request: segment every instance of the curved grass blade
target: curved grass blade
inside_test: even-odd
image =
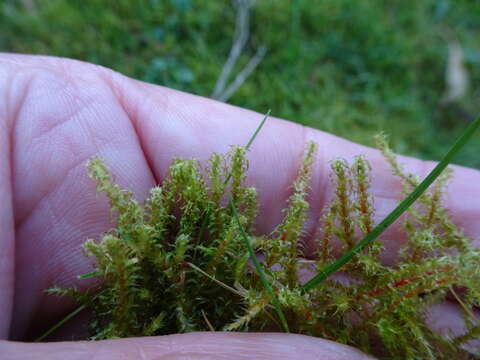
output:
[[[450,163],[457,154],[470,139],[480,125],[480,117],[477,117],[466,129],[443,158],[437,165],[417,187],[380,223],[357,244],[341,257],[334,263],[326,268],[306,283],[300,288],[303,292],[310,290],[322,282],[344,265],[366,246],[375,240],[381,234],[405,212],[427,189]]]

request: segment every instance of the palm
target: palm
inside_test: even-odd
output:
[[[153,185],[161,181],[172,157],[194,157],[205,161],[213,151],[225,152],[230,144],[245,144],[261,118],[259,114],[131,80],[109,71],[86,64],[56,59],[4,55],[0,60],[0,99],[4,99],[0,137],[0,216],[0,225],[2,229],[0,291],[0,335],[17,339],[30,338],[70,310],[73,304],[45,295],[42,291],[54,285],[69,287],[78,283],[77,275],[90,271],[93,264],[82,253],[80,245],[87,237],[96,237],[110,226],[107,204],[96,196],[94,184],[86,176],[85,163],[91,156],[100,156],[105,159],[120,184],[133,190],[138,199],[142,200]],[[262,223],[257,226],[260,232],[268,231],[279,222],[290,183],[296,172],[305,141],[311,138],[320,144],[319,160],[314,168],[311,221],[307,226],[307,233],[312,234],[316,220],[330,194],[326,169],[329,158],[348,157],[364,152],[374,164],[377,173],[373,185],[379,219],[392,209],[397,200],[399,184],[388,175],[389,171],[376,152],[316,131],[278,120],[270,120],[251,151],[250,182],[260,189],[262,208]],[[467,197],[480,191],[479,175],[476,171],[461,168],[450,188],[449,204],[458,221],[470,235],[480,235],[480,226],[473,220],[480,212],[480,202],[470,203]],[[394,254],[401,238],[394,228],[388,236],[386,261],[394,261]],[[429,165],[408,159],[408,168],[414,172],[426,172]],[[459,310],[451,304],[445,304],[448,314],[456,322]],[[314,246],[307,240],[307,252],[313,254]],[[232,335],[217,335],[230,339]]]

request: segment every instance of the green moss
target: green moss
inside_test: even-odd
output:
[[[311,168],[316,148],[315,144],[309,144],[286,208],[284,219],[270,235],[253,236],[257,212],[257,191],[244,185],[248,167],[245,147],[233,147],[227,155],[213,154],[206,172],[195,159],[174,159],[163,185],[153,188],[143,206],[134,200],[131,192],[112,183],[108,169],[100,158],[91,159],[88,172],[100,191],[106,194],[117,225],[96,240],[86,240],[85,252],[96,260],[96,270],[82,277],[99,277],[102,281],[102,287],[86,294],[70,290],[52,289],[53,293],[72,296],[95,313],[90,327],[92,339],[101,339],[214,330],[239,331],[281,331],[285,329],[278,314],[284,316],[291,332],[321,337],[351,345],[373,355],[394,359],[467,359],[470,355],[462,347],[468,340],[478,339],[479,323],[469,315],[480,302],[480,252],[451,220],[441,202],[442,192],[450,172],[440,178],[410,211],[403,222],[407,240],[400,251],[400,263],[394,267],[385,266],[378,260],[383,248],[380,242],[372,242],[343,267],[353,277],[348,283],[332,276],[308,292],[301,291],[298,272],[305,267],[316,273],[335,261],[332,248],[336,243],[344,253],[374,227],[374,209],[369,191],[371,167],[363,157],[356,157],[352,164],[342,160],[334,160],[331,164],[335,193],[320,222],[317,261],[302,259],[302,233],[309,209],[307,198]],[[456,296],[464,309],[466,333],[456,339],[442,336],[429,328],[425,320],[428,307],[442,302],[451,295]],[[383,139],[379,137],[379,145],[395,174],[401,178],[407,193],[419,183],[413,175],[405,174]],[[263,254],[262,267],[271,292],[267,288],[249,261],[249,254],[242,237],[245,232],[255,252]],[[454,292],[454,288],[465,289],[461,297]]]

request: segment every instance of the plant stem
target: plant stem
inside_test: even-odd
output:
[[[256,138],[260,131],[263,127],[267,119],[270,116],[271,110],[270,108],[267,112],[259,125],[249,140],[245,148],[248,151]]]
[[[271,109],[269,109],[258,126],[253,134],[250,138],[245,147],[246,151],[248,151],[256,138],[260,131],[263,127],[271,112]],[[205,232],[207,223],[210,217],[210,211],[211,211],[210,207],[208,207],[205,212],[202,223],[199,230],[199,234],[197,238],[198,240],[202,239],[204,232]],[[229,182],[232,176],[232,173],[230,172],[225,179],[224,184],[225,186]]]
[[[245,231],[240,221],[239,216],[237,211],[232,197],[230,197],[229,202],[233,215],[237,223],[242,237],[248,250],[251,259],[261,280],[262,284],[272,298],[272,302],[279,317],[285,332],[290,333],[289,328],[286,319],[279,303],[278,299],[274,293],[272,288],[266,277],[263,267],[258,260],[251,244],[250,239],[248,235]]]
[[[84,304],[77,308],[60,321],[53,326],[34,341],[35,342],[40,342],[60,327],[65,323],[82,311],[88,307]]]
[[[229,203],[233,214],[240,230],[241,235],[244,241],[249,253],[249,255],[254,265],[264,287],[272,298],[273,304],[277,313],[279,317],[285,332],[290,333],[289,329],[288,324],[279,303],[278,299],[273,292],[272,288],[266,277],[263,267],[258,260],[251,244],[250,239],[248,235],[245,231],[240,221],[237,210],[232,197],[229,197]],[[256,138],[260,131],[263,127],[267,119],[270,114],[271,110],[269,109],[259,125],[249,140],[245,148],[248,151]],[[227,183],[231,176],[231,175],[230,173],[226,180]]]
[[[328,278],[332,274],[337,271],[350,260],[360,251],[376,239],[408,209],[427,189],[450,163],[457,154],[470,139],[480,125],[480,117],[477,117],[466,129],[443,158],[437,165],[417,187],[380,223],[358,243],[334,263],[327,267],[313,278],[303,285],[300,289],[304,292],[312,289]]]
[[[245,231],[240,221],[238,213],[232,197],[229,197],[229,204],[240,231],[240,233],[244,241],[252,261],[264,287],[272,298],[272,302],[279,317],[285,332],[290,333],[289,328],[285,317],[277,297],[275,295],[271,286],[266,277],[263,267],[258,260],[251,244],[249,236]],[[261,122],[249,140],[245,148],[248,151],[265,123],[272,110],[268,110]],[[231,172],[226,180],[226,184],[230,180]]]

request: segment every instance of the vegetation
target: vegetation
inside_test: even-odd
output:
[[[420,197],[419,203],[408,210],[403,227],[408,240],[399,252],[400,263],[390,268],[379,262],[382,244],[360,240],[374,229],[374,207],[369,194],[370,164],[360,156],[350,164],[340,159],[332,161],[332,180],[335,184],[335,196],[320,219],[317,260],[302,258],[302,231],[309,205],[305,198],[309,186],[310,168],[316,145],[309,144],[282,222],[272,233],[265,236],[253,235],[257,212],[257,190],[243,186],[247,171],[246,148],[234,146],[228,155],[213,154],[206,170],[195,159],[174,159],[165,182],[152,190],[144,205],[136,202],[130,192],[114,184],[102,159],[92,159],[88,169],[99,190],[107,195],[117,225],[98,238],[84,243],[85,252],[95,261],[96,270],[79,277],[102,279],[102,286],[81,294],[75,289],[50,288],[49,293],[74,296],[81,305],[69,317],[88,307],[94,315],[90,324],[92,339],[216,330],[252,331],[257,330],[286,331],[318,336],[354,346],[379,357],[399,359],[467,359],[473,357],[466,349],[469,340],[480,338],[480,326],[471,311],[480,304],[479,250],[472,247],[471,242],[451,220],[440,202],[449,173],[442,175],[431,190]],[[446,87],[444,74],[452,40],[461,48],[471,85],[480,80],[478,41],[480,3],[471,1],[425,0],[351,2],[344,0],[326,0],[322,2],[258,0],[251,10],[251,34],[235,68],[238,72],[262,45],[267,51],[259,66],[230,99],[230,103],[262,112],[271,107],[275,114],[367,145],[373,132],[387,131],[396,152],[438,160],[449,142],[480,109],[476,88],[447,105],[440,103]],[[119,0],[107,7],[101,0],[4,0],[0,5],[0,44],[1,50],[71,57],[107,66],[133,77],[205,96],[211,96],[234,37],[235,7],[225,1],[196,2],[191,0]],[[453,296],[463,308],[466,333],[457,338],[433,331],[426,325],[426,308]],[[336,266],[335,252],[348,254],[361,243],[365,245],[337,273],[307,288],[299,280],[299,271],[321,273]],[[377,142],[395,174],[403,180],[405,196],[420,185],[417,178],[404,172],[383,139]],[[470,149],[458,161],[462,164],[480,167],[476,149]],[[252,253],[261,254],[261,262],[251,258]]]
[[[250,15],[250,38],[236,68],[243,66],[261,45],[266,45],[267,52],[261,63],[229,101],[234,104],[264,113],[270,107],[275,115],[330,132],[368,145],[372,134],[382,130],[391,135],[390,141],[395,152],[437,160],[446,152],[446,146],[461,130],[471,114],[479,113],[478,89],[472,87],[480,81],[480,51],[478,41],[480,2],[464,0],[406,0],[353,2],[345,0],[324,0],[315,2],[304,0],[257,0]],[[235,9],[230,1],[152,0],[106,2],[99,0],[3,0],[0,5],[0,50],[63,56],[89,61],[110,67],[129,76],[205,96],[211,95],[232,43],[235,23]],[[463,50],[471,86],[470,92],[450,107],[441,107],[439,103],[445,90],[445,72],[448,55],[448,42],[445,38],[446,27],[455,34]],[[457,159],[460,164],[480,167],[476,150],[472,148]]]
[[[316,261],[302,258],[302,234],[309,207],[306,197],[309,188],[310,170],[316,147],[312,142],[307,149],[281,224],[268,236],[253,236],[257,210],[256,189],[243,186],[248,167],[245,148],[236,146],[226,155],[214,154],[205,170],[195,159],[174,159],[163,185],[153,188],[143,206],[134,200],[131,192],[113,184],[107,168],[99,157],[89,162],[89,174],[109,200],[117,226],[104,234],[100,240],[89,240],[84,244],[85,252],[95,260],[96,270],[80,278],[100,277],[102,286],[83,294],[73,289],[51,288],[50,293],[72,296],[94,312],[90,326],[92,339],[100,339],[214,330],[239,331],[288,331],[322,337],[354,346],[376,356],[394,359],[469,359],[471,355],[462,346],[480,335],[480,326],[472,314],[474,308],[480,304],[480,251],[471,245],[471,239],[452,223],[441,203],[442,192],[451,172],[441,175],[431,190],[421,196],[418,204],[409,210],[403,227],[408,240],[400,250],[400,263],[394,267],[385,266],[378,260],[383,248],[380,242],[371,242],[344,265],[343,270],[305,292],[301,287],[299,271],[318,272],[336,262],[334,251],[348,252],[374,227],[374,209],[369,191],[371,165],[360,155],[350,164],[340,158],[331,164],[335,195],[318,224],[321,228]],[[427,307],[442,302],[453,293],[464,309],[465,334],[455,338],[435,333],[426,323]],[[419,185],[416,176],[404,173],[383,138],[379,136],[378,143],[394,173],[402,179],[406,194]],[[263,254],[257,271],[250,262],[251,255],[245,245],[245,237],[254,252]]]

